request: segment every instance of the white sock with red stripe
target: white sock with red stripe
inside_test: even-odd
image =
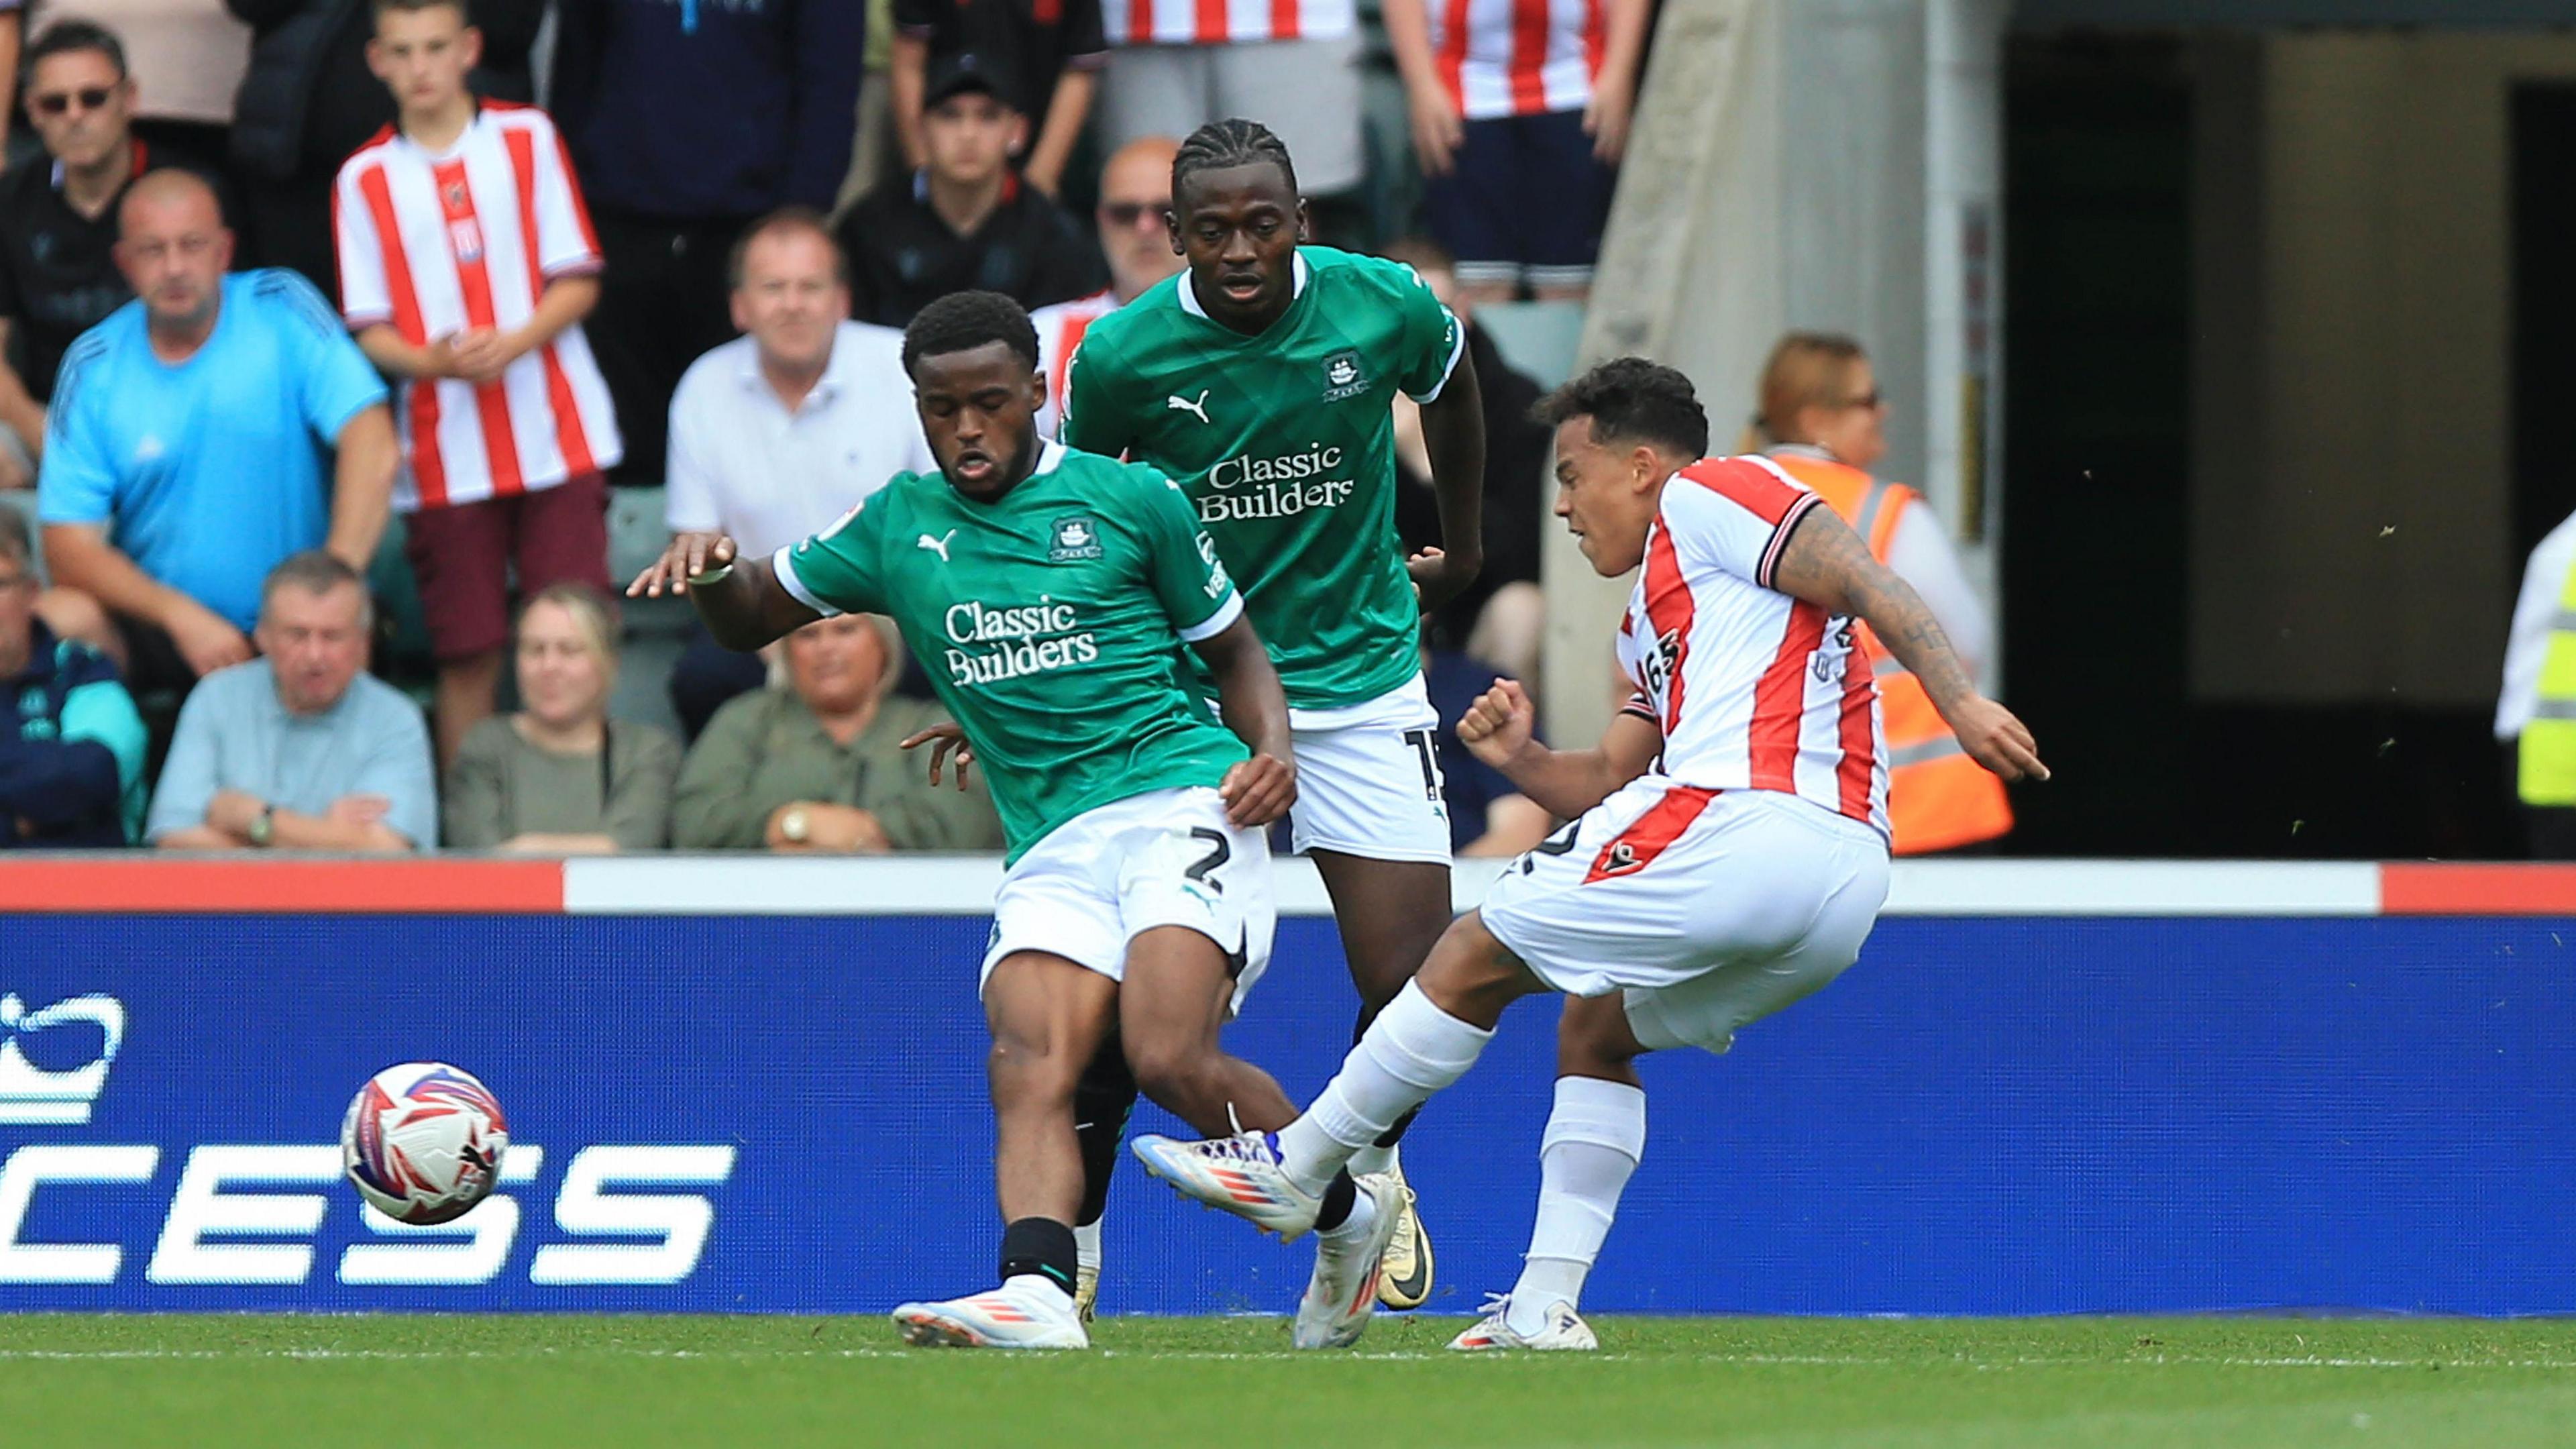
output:
[[[1398,1118],[1462,1077],[1494,1035],[1442,1011],[1422,993],[1417,982],[1408,982],[1398,996],[1382,1010],[1347,1057],[1341,1070],[1303,1115],[1277,1133],[1284,1173],[1306,1191],[1320,1194],[1353,1155],[1387,1133]]]
[[[1516,1334],[1533,1335],[1545,1328],[1547,1308],[1560,1301],[1579,1308],[1581,1290],[1614,1218],[1624,1188],[1642,1156],[1646,1130],[1645,1095],[1638,1087],[1584,1077],[1567,1075],[1556,1082],[1554,1106],[1542,1141],[1542,1178],[1536,1221],[1523,1273],[1511,1292],[1507,1323]]]

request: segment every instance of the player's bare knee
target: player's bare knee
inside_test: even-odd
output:
[[[1425,997],[1445,1012],[1489,1030],[1512,1001],[1545,988],[1509,949],[1485,928],[1478,913],[1471,912],[1451,924],[1415,978]]]
[[[1163,1038],[1129,1039],[1127,1061],[1141,1093],[1174,1114],[1188,1118],[1195,1116],[1190,1108],[1214,1086],[1215,1043],[1177,1036]]]
[[[1067,1053],[1046,1050],[1042,1045],[997,1039],[988,1053],[988,1076],[992,1099],[997,1109],[1052,1109],[1061,1105],[1069,1110],[1082,1069],[1082,1062]]]
[[[1648,1049],[1639,1044],[1627,1020],[1623,993],[1615,992],[1597,998],[1567,998],[1558,1031],[1558,1075],[1585,1077],[1636,1084],[1633,1062]]]

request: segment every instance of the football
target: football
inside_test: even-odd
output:
[[[388,1217],[407,1224],[426,1225],[450,1222],[478,1205],[496,1183],[508,1137],[505,1119],[495,1096],[473,1075],[444,1063],[409,1063],[384,1069],[369,1080],[351,1103],[343,1124],[344,1172],[363,1199]]]

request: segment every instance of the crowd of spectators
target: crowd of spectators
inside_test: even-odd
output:
[[[843,0],[65,0],[0,0],[0,129],[0,142],[0,671],[0,845],[577,852],[666,848],[850,852],[997,847],[999,827],[981,790],[931,789],[899,740],[940,718],[883,620],[826,620],[753,657],[692,636],[668,682],[680,733],[609,717],[622,634],[608,569],[611,488],[660,487],[670,530],[719,529],[766,551],[823,527],[897,472],[930,467],[900,362],[900,328],[928,301],[964,287],[1005,291],[1034,311],[1056,411],[1064,365],[1089,323],[1179,270],[1165,225],[1176,136],[1229,113],[1260,117],[1295,150],[1322,241],[1366,242],[1363,28],[1353,0],[894,0],[881,71],[868,71],[868,6]],[[1461,308],[1491,297],[1580,293],[1634,93],[1645,1],[1478,0],[1387,15],[1440,239],[1401,252]],[[1435,676],[1535,665],[1535,506],[1547,440],[1513,433],[1535,391],[1470,327],[1498,436],[1488,487],[1530,526],[1487,539],[1488,581],[1425,630]],[[434,675],[408,690],[375,676],[389,573],[418,598]],[[1517,841],[1545,819],[1478,800],[1459,844]],[[1514,168],[1573,204],[1491,208]]]

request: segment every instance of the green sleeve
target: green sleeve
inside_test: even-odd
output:
[[[760,744],[767,726],[771,691],[759,690],[730,701],[717,712],[688,754],[679,772],[672,802],[673,846],[685,850],[755,849],[763,847],[767,813],[750,794],[749,787],[760,762]]]
[[[491,850],[516,833],[505,818],[508,720],[503,716],[492,716],[471,730],[448,769],[443,792],[442,824],[445,845],[453,850]]]
[[[620,725],[615,727],[615,757],[610,799],[602,827],[622,851],[658,850],[669,846],[671,838],[674,789],[682,768],[682,752],[676,739],[666,731],[648,725]]]
[[[1202,531],[1180,486],[1152,470],[1141,466],[1129,468],[1140,540],[1145,548],[1145,576],[1182,639],[1194,643],[1226,628],[1241,609],[1235,588],[1210,538]]]
[[[1418,402],[1430,402],[1440,394],[1464,349],[1464,333],[1456,318],[1409,266],[1390,262],[1378,262],[1391,305],[1400,321],[1399,387]]]
[[[870,798],[856,802],[875,816],[892,849],[899,851],[981,851],[1002,849],[1003,836],[998,817],[984,788],[981,768],[969,772],[969,788],[960,792],[952,782],[930,785],[924,759],[896,749],[899,764],[871,769],[868,779]],[[915,711],[888,714],[877,727],[891,741],[948,719],[939,709],[925,705]]]
[[[1076,450],[1112,457],[1123,455],[1132,439],[1128,414],[1119,408],[1111,395],[1117,371],[1115,355],[1099,342],[1095,333],[1087,337],[1065,364],[1067,376],[1058,438]]]
[[[808,606],[822,613],[887,612],[882,590],[882,541],[892,507],[882,498],[874,508],[864,501],[818,534],[782,550],[776,557],[776,572],[783,587]],[[888,488],[899,487],[906,480],[901,475]]]

